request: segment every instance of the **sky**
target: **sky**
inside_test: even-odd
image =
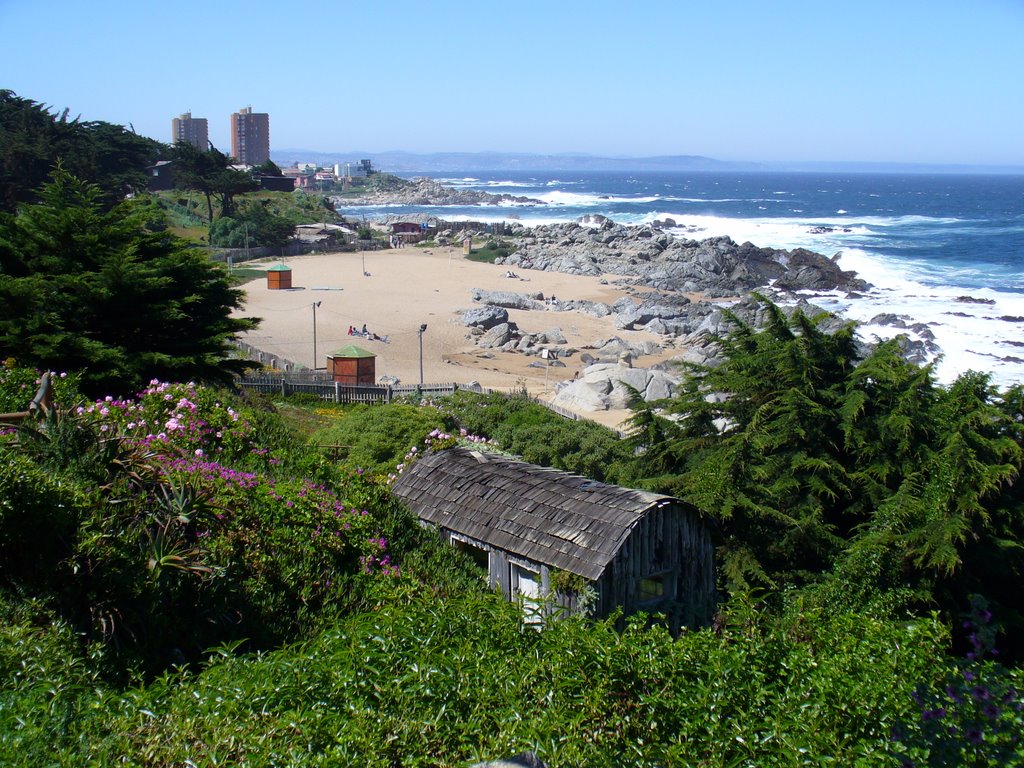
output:
[[[211,142],[228,152],[230,114],[246,106],[270,115],[271,150],[306,149],[321,152],[468,152],[583,153],[611,157],[698,155],[729,161],[782,162],[822,161],[1024,165],[1024,0],[771,0],[630,0],[417,1],[395,0],[212,0],[157,3],[140,0],[0,0],[0,87],[81,119],[108,121],[169,143],[172,119],[185,111],[208,119]]]

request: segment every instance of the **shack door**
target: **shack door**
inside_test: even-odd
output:
[[[524,566],[513,563],[510,567],[510,580],[513,594],[522,606],[525,620],[527,624],[543,624],[543,617],[540,573]]]

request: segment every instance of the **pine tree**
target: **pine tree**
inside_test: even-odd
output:
[[[16,215],[0,214],[0,357],[12,357],[22,364],[52,369],[85,371],[84,385],[95,394],[106,391],[132,395],[149,378],[224,380],[244,363],[230,359],[230,340],[236,333],[254,327],[255,319],[231,317],[240,304],[241,292],[230,287],[223,269],[173,235],[146,230],[144,217],[130,200],[105,211],[100,190],[60,170],[39,193],[41,202],[23,206]]]

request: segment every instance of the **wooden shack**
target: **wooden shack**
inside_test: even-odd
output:
[[[459,447],[428,453],[410,465],[395,482],[393,491],[425,525],[435,527],[442,539],[462,550],[487,569],[488,583],[510,599],[537,598],[523,602],[546,614],[560,609],[579,610],[580,594],[572,590],[561,591],[560,585],[582,580],[593,588],[591,614],[601,618],[621,606],[626,614],[641,611],[664,614],[673,633],[683,626],[698,627],[710,622],[716,603],[713,551],[709,527],[696,509],[672,497],[595,482],[577,475]]]
[[[355,345],[348,345],[327,356],[327,371],[332,374],[333,381],[351,385],[373,385],[376,379],[375,368],[375,354]]]
[[[292,289],[292,272],[291,268],[282,264],[279,264],[267,269],[267,288],[271,290]]]

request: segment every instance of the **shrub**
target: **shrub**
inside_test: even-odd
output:
[[[6,447],[0,446],[0,579],[7,584],[47,592],[57,587],[68,577],[66,561],[76,546],[77,529],[86,500],[73,484],[40,466],[37,462]]]
[[[421,446],[425,435],[435,428],[451,428],[451,421],[435,408],[426,408],[400,403],[392,403],[382,406],[356,406],[343,413],[332,426],[314,434],[310,442],[323,447],[329,447],[332,456],[336,456],[348,466],[376,473],[392,472],[412,447]]]

